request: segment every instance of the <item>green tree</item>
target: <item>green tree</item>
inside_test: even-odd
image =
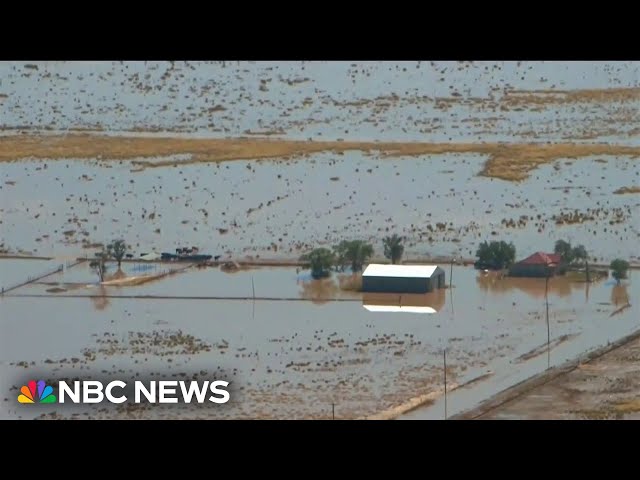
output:
[[[584,262],[585,271],[586,275],[586,281],[589,282],[591,281],[589,268],[588,261],[588,253],[586,249],[582,244],[578,246],[573,248],[572,251],[573,262],[576,263],[580,262]]]
[[[588,253],[586,249],[583,245],[579,245],[579,246],[572,248],[571,253],[572,251],[572,258],[573,262],[586,262],[588,259]]]
[[[554,253],[560,254],[563,260],[567,264],[573,263],[574,257],[574,251],[570,243],[563,240],[558,240],[555,244],[554,249]]]
[[[568,265],[576,264],[579,262],[584,262],[585,266],[588,259],[588,253],[586,249],[583,245],[572,247],[571,243],[563,240],[558,240],[555,244],[554,251],[556,254],[560,254],[564,262]]]
[[[374,253],[373,246],[361,240],[354,240],[352,241],[342,241],[335,248],[336,263],[343,271],[345,267],[350,265],[352,272],[362,272],[363,266]]]
[[[98,275],[100,282],[104,282],[104,278],[107,269],[106,262],[110,255],[109,255],[107,251],[103,250],[100,252],[96,253],[95,259],[94,257],[89,264],[90,268]]]
[[[503,241],[493,241],[489,243],[485,241],[486,242],[481,243],[477,250],[476,255],[478,259],[476,266],[481,268],[486,267],[497,269],[503,269],[507,268],[513,264],[515,260],[516,250],[514,244]]]
[[[627,278],[627,272],[630,266],[628,262],[624,260],[620,259],[616,259],[611,262],[610,267],[612,271],[612,275],[616,280],[619,285],[621,279]]]
[[[400,262],[404,252],[404,247],[402,244],[403,239],[395,234],[383,239],[384,251],[384,256],[388,259],[390,259],[392,264],[396,264]]]
[[[301,261],[308,263],[311,270],[311,274],[313,278],[320,278],[329,276],[331,268],[334,264],[335,258],[334,253],[330,250],[326,248],[318,248],[307,254],[301,256]]]
[[[116,240],[107,246],[107,253],[109,257],[114,258],[117,262],[119,268],[120,268],[122,259],[124,258],[128,248],[124,240]]]

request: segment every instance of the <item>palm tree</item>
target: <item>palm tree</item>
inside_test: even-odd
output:
[[[404,247],[402,244],[403,239],[396,234],[383,238],[384,250],[384,256],[389,259],[390,259],[392,264],[396,264],[400,262],[404,252]]]

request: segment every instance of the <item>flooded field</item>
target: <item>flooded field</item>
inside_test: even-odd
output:
[[[637,328],[637,285],[634,275],[620,287],[606,280],[588,286],[557,277],[549,283],[549,326],[547,330],[544,279],[501,279],[459,266],[453,269],[454,288],[423,296],[437,314],[371,312],[365,307],[362,294],[335,295],[336,289],[326,288],[327,281],[313,281],[291,268],[258,269],[225,274],[214,268],[188,270],[153,283],[125,288],[88,286],[60,293],[46,293],[45,286],[86,265],[79,266],[9,293],[0,299],[2,340],[0,344],[3,392],[18,387],[24,376],[36,372],[45,378],[86,378],[99,373],[101,377],[130,379],[223,377],[232,382],[232,401],[225,406],[182,408],[161,407],[96,411],[45,407],[29,410],[35,416],[56,411],[58,416],[88,415],[94,418],[146,417],[223,418],[329,418],[333,407],[337,418],[358,418],[376,415],[395,417],[418,397],[428,398],[426,405],[407,415],[442,418],[441,398],[444,390],[443,355],[446,348],[449,397],[448,414],[471,407],[486,397],[566,359],[620,337]],[[28,415],[23,409],[16,409],[12,398],[6,397],[1,410],[3,418]],[[250,300],[252,278],[257,297],[270,295],[272,300]],[[194,299],[188,297],[212,294],[216,299]],[[171,298],[140,298],[141,294],[161,297],[169,292]],[[395,296],[389,296],[389,304],[397,303]]]
[[[640,68],[637,63],[468,63],[442,62],[349,64],[344,62],[212,63],[113,63],[49,62],[30,64],[0,62],[0,107],[5,135],[0,140],[1,250],[42,255],[81,255],[112,238],[123,236],[140,252],[195,244],[219,256],[242,257],[295,258],[310,247],[356,236],[376,242],[388,231],[408,236],[407,254],[414,256],[471,256],[479,240],[496,236],[514,241],[523,254],[559,238],[584,239],[596,259],[610,256],[607,245],[615,243],[623,256],[638,258],[631,247],[640,239],[639,155]],[[265,142],[266,133],[279,133]],[[262,133],[255,141],[249,132]]]
[[[193,246],[223,262],[267,260],[288,265],[312,249],[358,238],[374,245],[373,261],[384,261],[382,238],[395,233],[403,237],[406,263],[441,258],[473,259],[481,241],[502,240],[515,243],[517,260],[539,251],[552,251],[557,239],[586,246],[590,263],[607,265],[618,257],[640,265],[640,64],[633,62],[0,62],[0,254],[48,257],[52,260],[0,259],[0,377],[3,393],[38,371],[45,378],[86,375],[151,379],[169,374],[178,378],[226,377],[233,383],[233,401],[224,408],[78,411],[58,412],[62,416],[124,417],[287,418],[393,418],[443,418],[444,354],[446,349],[448,389],[447,414],[452,415],[536,373],[637,329],[638,270],[619,286],[605,280],[588,285],[555,277],[549,284],[549,322],[547,327],[544,281],[496,277],[458,265],[453,270],[454,287],[401,306],[338,287],[348,276],[314,282],[307,271],[291,267],[242,269],[233,273],[181,263],[124,262],[119,270],[109,261],[104,284],[86,259],[115,239],[125,239],[132,257]],[[3,419],[28,415],[1,394]],[[32,416],[52,411],[35,408]]]
[[[54,260],[31,260],[2,258],[2,263],[0,263],[0,287],[3,291],[19,284],[47,273],[52,272],[58,268],[62,262]]]
[[[210,137],[268,135],[300,139],[327,140],[347,139],[379,141],[483,142],[506,141],[609,141],[633,143],[638,139],[637,110],[640,99],[639,64],[635,62],[422,62],[37,62],[0,62],[0,107],[2,122],[8,132],[37,129],[53,133],[75,129],[113,133],[136,131],[182,133],[197,137]]]
[[[639,179],[640,162],[629,158],[610,158],[605,165],[597,158],[558,162],[540,167],[524,182],[514,183],[477,176],[484,162],[480,156],[451,154],[416,158],[385,159],[352,151],[342,157],[325,154],[289,161],[241,161],[152,169],[132,173],[128,164],[63,161],[25,161],[1,164],[2,180],[12,179],[13,185],[2,185],[2,244],[7,248],[45,255],[87,255],[96,250],[97,245],[121,237],[127,239],[135,253],[173,251],[176,247],[196,245],[204,252],[235,259],[248,257],[294,259],[315,246],[338,244],[341,239],[365,239],[372,242],[379,258],[382,253],[381,238],[394,232],[407,237],[406,252],[412,258],[443,256],[473,257],[478,244],[485,239],[513,240],[522,259],[538,249],[551,249],[557,239],[573,239],[585,244],[595,259],[605,262],[614,253],[638,261],[636,245],[640,237],[640,195],[614,195],[614,190]]]

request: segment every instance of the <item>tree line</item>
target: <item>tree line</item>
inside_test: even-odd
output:
[[[107,270],[107,266],[106,262],[110,260],[116,260],[119,269],[129,247],[124,240],[119,239],[112,242],[95,255],[95,257],[89,264],[90,268],[94,270],[98,276],[101,282],[103,281]]]
[[[344,240],[331,249],[323,247],[315,249],[299,258],[309,267],[313,278],[320,278],[329,276],[332,271],[345,271],[348,267],[354,273],[361,272],[364,266],[374,254],[373,245],[363,240]],[[515,262],[516,256],[516,249],[514,244],[503,241],[484,241],[479,246],[476,252],[477,261],[475,263],[476,268],[499,270],[510,268]],[[102,282],[108,268],[106,262],[110,260],[116,261],[119,269],[122,261],[130,247],[121,239],[113,241],[97,253],[90,263],[90,267],[95,271]],[[570,242],[559,240],[554,244],[554,253],[559,254],[564,264],[570,267],[584,266],[587,272],[589,268],[588,261],[589,257],[587,249],[582,245],[572,246]],[[383,239],[384,255],[393,265],[401,262],[404,252],[403,238],[395,234]],[[609,265],[613,277],[619,284],[622,279],[627,278],[627,273],[630,266],[626,260],[616,258]]]
[[[332,271],[343,271],[349,267],[353,273],[361,272],[364,265],[374,254],[373,245],[362,240],[344,241],[331,248],[321,247],[299,257],[310,269],[313,278],[321,278],[329,276]],[[477,261],[475,263],[475,268],[498,270],[508,269],[516,262],[516,248],[514,244],[503,241],[484,241],[479,246],[476,252]],[[588,271],[588,251],[584,245],[573,246],[569,241],[557,240],[554,246],[554,253],[559,254],[565,266],[573,268],[583,267]],[[384,255],[393,265],[400,262],[404,253],[403,238],[395,234],[383,239]],[[611,275],[620,283],[621,279],[626,278],[629,265],[627,261],[617,258],[610,263]]]
[[[485,241],[481,243],[476,252],[477,261],[475,263],[475,268],[501,270],[510,268],[515,262],[516,256],[516,249],[514,244],[503,241]],[[566,266],[575,268],[583,266],[588,271],[589,267],[588,262],[589,256],[585,245],[572,246],[571,243],[563,240],[557,240],[554,246],[554,253],[559,255]],[[626,260],[618,258],[611,262],[609,267],[612,272],[612,276],[620,283],[620,280],[627,277],[627,272],[630,266]]]
[[[354,274],[363,270],[364,265],[374,254],[374,247],[369,243],[362,240],[344,240],[331,249],[323,247],[317,248],[308,253],[301,256],[300,260],[306,264],[310,268],[312,277],[317,279],[329,276],[333,270],[342,272],[349,267]],[[400,262],[404,252],[403,238],[395,234],[383,239],[384,253],[385,257],[390,260],[392,264],[396,264]]]

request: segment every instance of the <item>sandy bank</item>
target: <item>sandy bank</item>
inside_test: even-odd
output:
[[[376,414],[363,418],[365,420],[393,420],[401,415],[417,408],[433,402],[444,394],[444,388],[440,389],[437,389],[429,393],[415,397],[400,405],[380,412]],[[447,391],[452,391],[459,387],[457,384],[451,384]]]
[[[106,286],[134,286],[143,284],[166,276],[166,274],[159,274],[157,275],[153,275],[135,276],[123,278],[101,282],[100,284]]]

